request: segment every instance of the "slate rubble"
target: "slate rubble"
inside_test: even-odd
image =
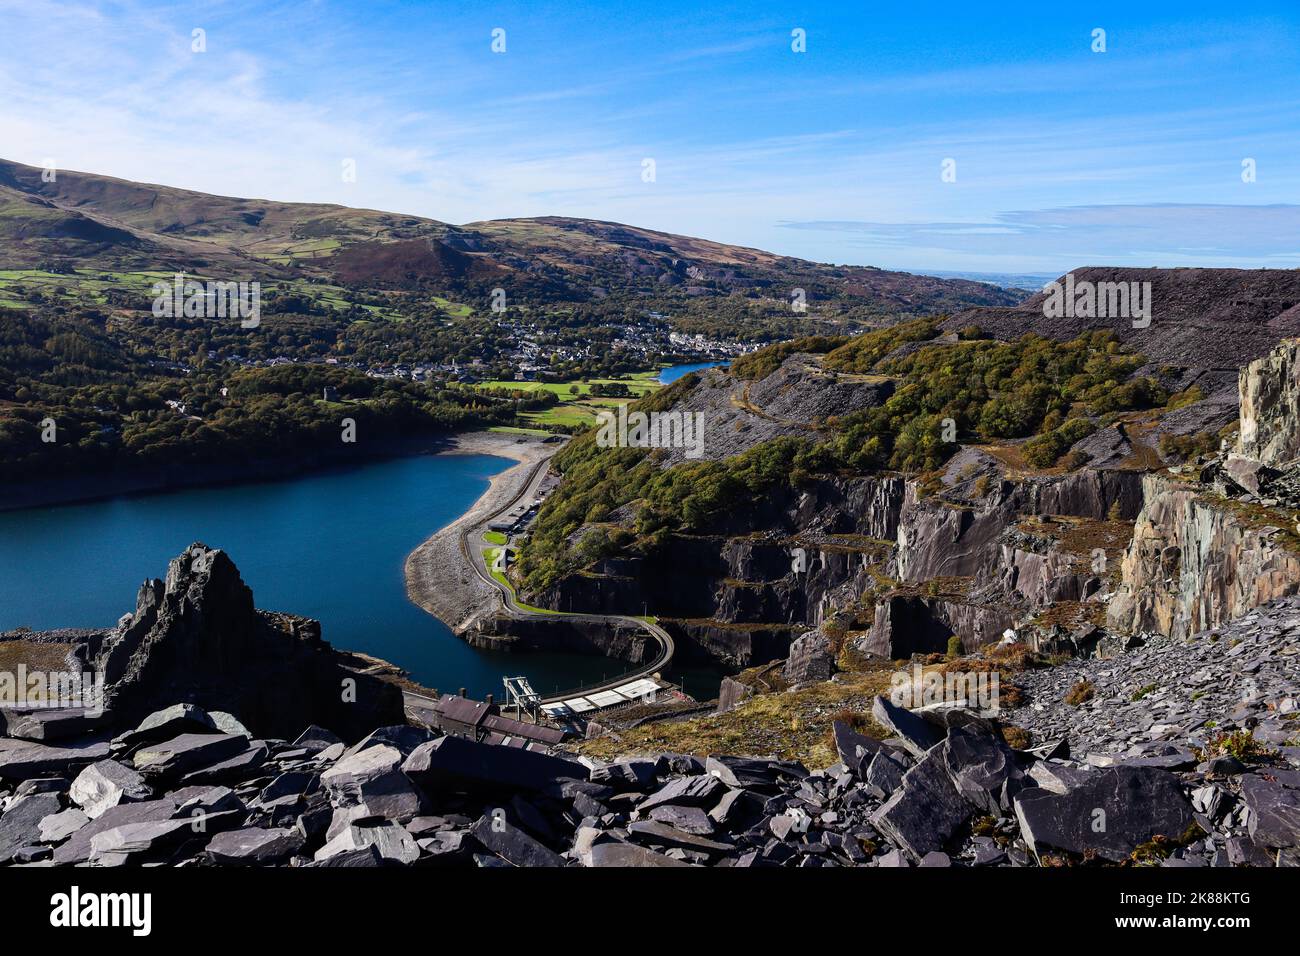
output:
[[[903,712],[879,699],[874,710],[907,734],[884,741],[864,737],[840,722],[834,728],[840,763],[812,772],[796,762],[761,757],[656,755],[602,763],[447,737],[412,727],[381,728],[348,750],[315,727],[294,742],[232,734],[185,734],[150,743],[148,728],[117,737],[102,760],[88,766],[75,759],[62,769],[18,760],[0,773],[0,862],[15,866],[130,865],[374,867],[383,866],[805,866],[1026,866],[1059,862],[1122,863],[1138,857],[1169,866],[1295,865],[1300,859],[1300,769],[1293,750],[1265,765],[1148,757],[1097,753],[1090,760],[1049,757],[1008,747],[990,721],[967,715]],[[210,769],[204,762],[224,767],[222,782],[185,783]]]

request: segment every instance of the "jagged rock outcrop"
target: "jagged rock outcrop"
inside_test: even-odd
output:
[[[1300,556],[1285,546],[1276,526],[1257,525],[1232,508],[1230,502],[1211,498],[1202,487],[1150,474],[1143,479],[1144,505],[1135,523],[1132,541],[1122,560],[1121,583],[1108,608],[1108,626],[1123,633],[1150,631],[1180,637],[1227,622],[1262,603],[1300,591]]]
[[[197,542],[170,563],[165,580],[147,580],[140,589],[136,609],[89,651],[87,667],[104,675],[108,708],[119,721],[132,721],[177,699],[211,710],[232,712],[256,733],[289,735],[314,722],[352,740],[376,726],[404,722],[402,698],[397,687],[355,669],[321,637],[319,623],[308,619],[256,610],[252,595],[227,553]]]
[[[1300,339],[1286,339],[1265,356],[1242,367],[1239,378],[1240,418],[1238,449],[1241,455],[1272,466],[1290,463],[1300,457]]]

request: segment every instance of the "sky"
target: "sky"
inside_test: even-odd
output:
[[[0,157],[230,195],[379,208],[454,222],[551,214],[612,220],[818,260],[928,272],[1058,274],[1087,264],[1300,268],[1300,4],[1096,3],[851,3],[545,2],[226,2],[173,4],[96,0],[0,0]]]

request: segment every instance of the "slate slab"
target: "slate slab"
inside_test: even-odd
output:
[[[1022,790],[1013,801],[1024,842],[1038,855],[1051,848],[1082,854],[1092,851],[1103,858],[1117,863],[1126,859],[1137,846],[1159,835],[1179,840],[1193,822],[1193,812],[1177,777],[1161,769],[1120,766],[1097,771],[1062,794],[1041,787]]]

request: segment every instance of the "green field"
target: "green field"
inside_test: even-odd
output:
[[[483,534],[483,538],[487,543],[499,546],[507,544],[508,540],[508,536],[501,532],[493,531],[488,531]]]
[[[559,614],[564,613],[550,609],[534,607],[519,601],[513,586],[504,573],[492,569],[493,564],[501,548],[488,548],[483,551],[483,557],[486,567],[493,578],[507,588],[516,605],[521,609],[526,611],[544,614]]]
[[[544,429],[519,427],[513,426],[490,426],[487,431],[494,433],[520,435],[524,436],[543,437],[547,436],[552,433]]]
[[[440,296],[433,295],[429,298],[443,310],[454,317],[461,318],[468,317],[474,313],[474,308],[466,304],[451,301]]]
[[[520,417],[541,430],[556,426],[587,428],[596,424],[596,412],[601,408],[615,408],[659,389],[658,369],[631,374],[623,378],[593,378],[561,382],[513,381],[496,380],[483,383],[477,387],[481,389],[531,393],[536,392],[551,392],[561,399],[560,404],[541,411],[526,412]],[[591,395],[592,385],[622,384],[626,386],[631,394],[631,398],[595,397]]]
[[[30,293],[40,292],[48,296],[59,290],[59,300],[107,306],[111,290],[134,296],[137,308],[144,310],[151,307],[153,285],[157,282],[172,283],[175,273],[162,271],[117,272],[93,270],[78,270],[70,275],[39,270],[0,270],[0,305],[16,308],[31,308]],[[401,315],[393,310],[363,303],[353,303],[344,287],[292,280],[287,283],[290,291],[318,301],[329,308],[342,311],[355,304],[376,318],[390,321],[401,320]],[[436,297],[432,298],[438,305],[454,315],[469,314],[470,308]],[[206,281],[214,277],[187,273],[188,278],[198,281]],[[278,280],[265,282],[266,289],[279,284]],[[20,289],[27,293],[26,297],[18,293]]]
[[[597,378],[577,380],[558,383],[530,381],[510,381],[498,380],[483,383],[478,387],[488,389],[503,389],[513,391],[550,391],[565,399],[573,396],[573,387],[578,386],[577,396],[584,396],[590,393],[592,385],[597,384],[607,385],[618,384],[626,385],[634,397],[640,397],[659,388],[658,380],[659,370],[629,374],[625,379]]]

